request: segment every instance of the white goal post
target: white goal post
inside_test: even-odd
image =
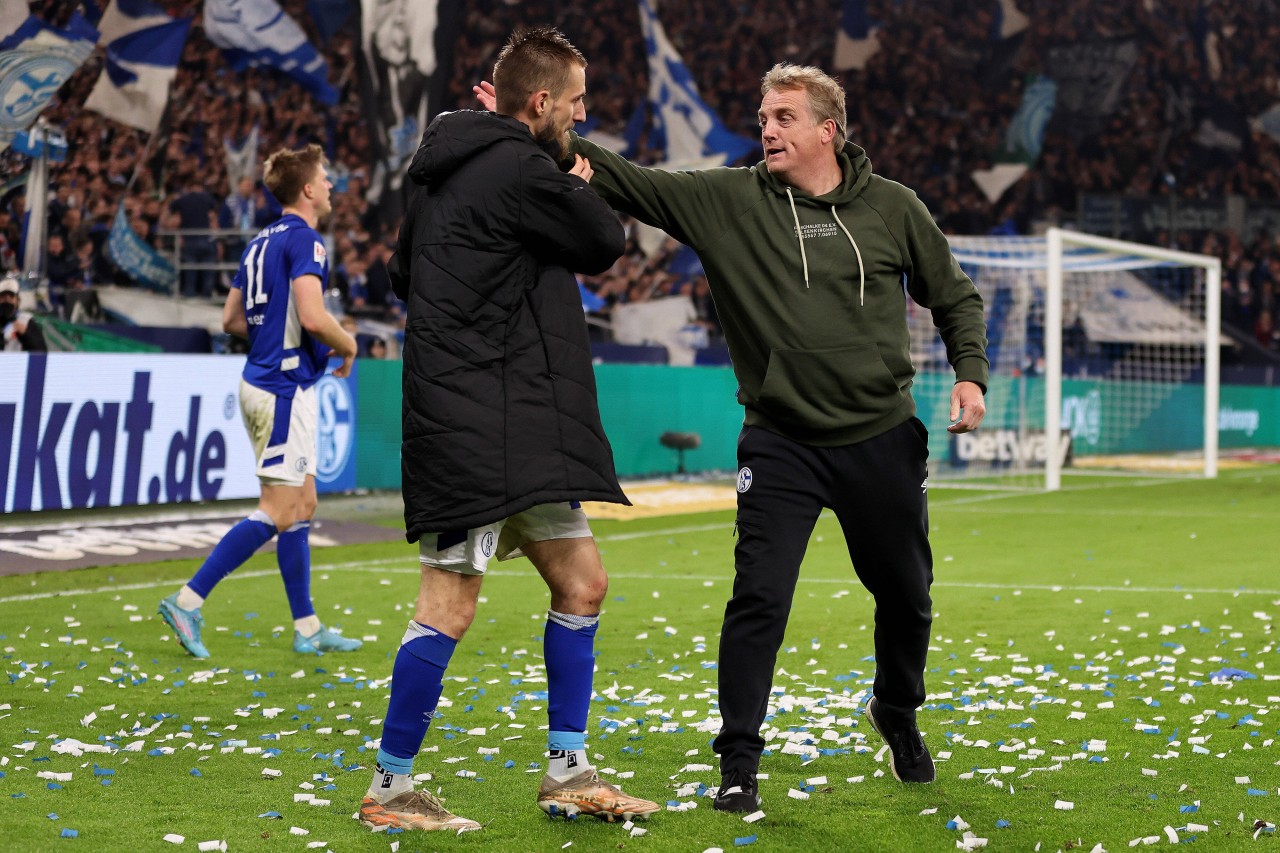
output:
[[[930,435],[930,479],[934,484],[1055,490],[1061,487],[1064,467],[1074,474],[1139,473],[1167,476],[1217,476],[1221,265],[1219,259],[1051,228],[1046,236],[949,237],[953,254],[984,297],[991,373],[987,394],[987,417],[981,430],[961,436],[947,434],[949,389],[955,377],[929,311],[908,301],[911,357],[917,369],[913,396]]]
[[[1062,339],[1064,280],[1064,251],[1067,246],[1078,246],[1124,255],[1133,255],[1204,270],[1206,278],[1203,289],[1203,386],[1204,390],[1203,419],[1203,475],[1207,478],[1217,477],[1220,373],[1221,289],[1221,260],[1215,257],[1182,252],[1095,236],[1058,228],[1049,228],[1046,236],[1047,250],[1045,340],[1045,378],[1046,382],[1045,425],[1046,435],[1056,435],[1061,431]],[[1057,454],[1050,453],[1046,461],[1045,490],[1053,491],[1061,488],[1061,461]]]

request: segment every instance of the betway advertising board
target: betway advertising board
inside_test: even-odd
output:
[[[153,355],[57,353],[0,355],[0,494],[5,512],[112,506],[180,503],[254,497],[259,493],[254,455],[240,417],[238,395],[243,356]],[[317,386],[319,409],[317,487],[321,492],[355,488],[355,379],[339,380],[327,375]]]

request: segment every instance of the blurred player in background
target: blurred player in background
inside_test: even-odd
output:
[[[321,625],[311,600],[308,531],[317,503],[315,482],[317,414],[314,386],[324,373],[331,352],[344,360],[333,375],[347,377],[357,351],[356,342],[324,308],[323,293],[330,273],[325,247],[316,225],[331,210],[331,186],[322,149],[314,143],[301,150],[279,150],[264,163],[264,183],[284,205],[282,218],[259,233],[246,248],[222,314],[225,331],[249,340],[250,348],[240,387],[241,413],[255,451],[261,490],[258,508],[228,531],[187,585],[160,602],[159,611],[188,652],[198,658],[210,657],[202,639],[201,607],[215,585],[278,533],[277,558],[295,624],[294,651],[311,654],[358,649],[361,641],[340,636]]]
[[[409,303],[404,358],[403,494],[408,539],[419,543],[421,578],[416,609],[395,658],[391,694],[371,784],[360,807],[360,819],[373,829],[479,830],[479,823],[450,813],[430,791],[414,790],[412,767],[442,694],[442,680],[454,650],[473,620],[489,560],[527,555],[552,592],[544,636],[548,700],[548,765],[537,795],[538,806],[551,816],[591,815],[610,821],[645,817],[659,809],[655,802],[634,798],[599,778],[586,752],[585,735],[595,667],[594,640],[608,580],[580,500],[625,501],[600,419],[588,338],[574,273],[606,270],[622,253],[625,240],[621,223],[589,186],[590,164],[578,157],[562,171],[569,127],[585,118],[585,59],[558,31],[546,28],[515,34],[501,52],[494,72],[506,95],[496,112],[463,111],[442,114],[430,125],[407,174],[419,187],[388,269],[397,296]]]

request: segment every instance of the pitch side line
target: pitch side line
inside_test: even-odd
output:
[[[944,588],[995,590],[1010,592],[1024,590],[1058,592],[1118,592],[1280,596],[1280,590],[1240,588],[1234,589],[1195,587],[1163,587],[1108,585],[999,584],[992,583],[935,581],[933,586]],[[171,587],[178,581],[166,580],[17,595],[0,598],[0,605],[67,597]],[[347,562],[313,565],[313,573],[332,571],[417,575],[420,568],[404,566],[402,557],[373,561]],[[730,582],[732,577],[726,564],[726,573],[721,575],[671,575],[647,573],[610,573],[611,580],[634,580],[710,582]],[[862,586],[856,578],[801,578],[798,582],[804,584]],[[241,570],[228,576],[225,580],[271,577],[279,574],[276,569]],[[490,570],[485,574],[497,577],[527,577],[529,573],[505,570]],[[669,535],[690,530],[673,529],[664,531],[655,531],[650,535]],[[637,538],[640,534],[625,534],[626,538]]]

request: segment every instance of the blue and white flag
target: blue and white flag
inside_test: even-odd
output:
[[[1046,128],[1055,109],[1058,87],[1054,81],[1044,76],[1039,76],[1026,87],[1021,104],[1011,120],[1006,133],[1005,151],[1000,159],[1034,163],[1038,160],[1041,152]]]
[[[1019,10],[1016,4],[1016,0],[995,0],[991,37],[993,41],[997,41],[1009,38],[1027,29],[1030,24],[1029,18]]]
[[[4,151],[17,133],[30,127],[61,86],[91,54],[99,33],[77,12],[72,15],[65,29],[58,29],[33,16],[25,18],[24,22],[0,42],[0,151]]]
[[[127,275],[140,284],[153,290],[168,292],[176,286],[177,274],[173,264],[144,241],[130,226],[123,204],[118,209],[106,243],[107,256]]]
[[[245,177],[256,178],[258,169],[258,153],[260,138],[260,126],[255,124],[242,142],[238,145],[229,137],[224,138],[223,143],[229,188],[229,192],[236,192],[239,181]]]
[[[704,103],[687,68],[666,35],[650,0],[639,0],[640,15],[648,59],[649,81],[648,101],[652,112],[655,132],[665,139],[666,160],[670,164],[685,163],[703,165],[708,158],[719,164],[731,163],[752,152],[759,152],[759,141],[739,136],[728,130],[713,111]]]
[[[880,47],[878,37],[881,24],[870,17],[867,7],[867,0],[843,0],[839,25],[836,34],[833,67],[838,70],[864,69],[869,59],[877,53]]]
[[[115,0],[103,15],[100,25],[106,56],[104,69],[84,105],[88,109],[145,132],[153,133],[159,126],[168,103],[171,84],[176,75],[192,18],[172,18],[162,9],[145,0]]]
[[[271,66],[287,74],[303,86],[320,102],[329,105],[337,103],[339,92],[328,82],[328,66],[296,21],[284,13],[275,0],[206,0],[204,12],[204,28],[209,40],[222,49],[231,66],[238,71],[254,66]]]

